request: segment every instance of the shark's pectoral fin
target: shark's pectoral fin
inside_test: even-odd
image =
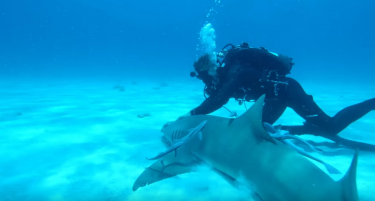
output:
[[[186,155],[182,157],[176,157],[172,154],[168,154],[162,159],[155,162],[150,166],[143,171],[139,177],[138,177],[133,185],[133,191],[135,191],[139,188],[159,181],[165,179],[181,174],[192,172],[194,165],[198,165],[202,161],[194,159],[192,155]]]
[[[177,150],[180,146],[181,147],[182,144],[181,143],[177,144],[178,143],[174,144],[165,151],[158,154],[157,156],[149,158],[146,157],[147,160],[154,160],[159,159],[174,151],[175,153],[175,157],[177,157]]]
[[[350,167],[346,174],[342,179],[338,181],[338,184],[342,186],[342,191],[344,199],[344,200],[357,201],[359,200],[357,188],[356,179],[356,175],[358,159],[358,149],[357,149],[352,160],[351,166]]]

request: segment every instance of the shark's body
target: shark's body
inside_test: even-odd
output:
[[[146,185],[180,174],[191,172],[193,165],[203,161],[227,177],[244,183],[248,186],[264,201],[318,201],[322,200],[339,201],[358,201],[358,195],[356,184],[356,171],[358,152],[356,152],[352,163],[346,175],[338,183],[313,163],[286,145],[272,138],[263,127],[261,119],[264,97],[263,95],[247,112],[235,119],[225,118],[207,115],[199,115],[186,117],[164,127],[162,131],[167,139],[171,141],[173,132],[177,130],[187,130],[195,127],[207,119],[206,125],[202,131],[203,140],[195,139],[179,148],[179,156],[169,153],[164,156],[145,170],[134,183],[133,190]]]

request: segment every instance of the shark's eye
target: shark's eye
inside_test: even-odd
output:
[[[161,130],[168,126],[169,124],[169,122],[168,122],[165,124],[164,125]]]

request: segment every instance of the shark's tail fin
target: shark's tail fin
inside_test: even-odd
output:
[[[343,195],[343,201],[357,201],[359,200],[357,188],[356,179],[356,175],[358,159],[358,149],[357,149],[352,160],[351,166],[350,167],[345,176],[340,180],[338,182],[341,186],[342,191]]]

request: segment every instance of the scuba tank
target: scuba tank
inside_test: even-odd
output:
[[[263,71],[264,76],[268,76],[273,73],[276,75],[276,79],[280,76],[285,76],[290,73],[293,65],[292,58],[281,54],[270,52],[264,47],[256,48],[249,47],[249,43],[244,42],[239,45],[235,46],[232,44],[228,44],[223,47],[221,51],[217,53],[217,61],[220,67],[225,67],[225,65],[240,64],[246,67],[253,68],[260,71]],[[232,47],[228,51],[227,49],[228,45]]]

